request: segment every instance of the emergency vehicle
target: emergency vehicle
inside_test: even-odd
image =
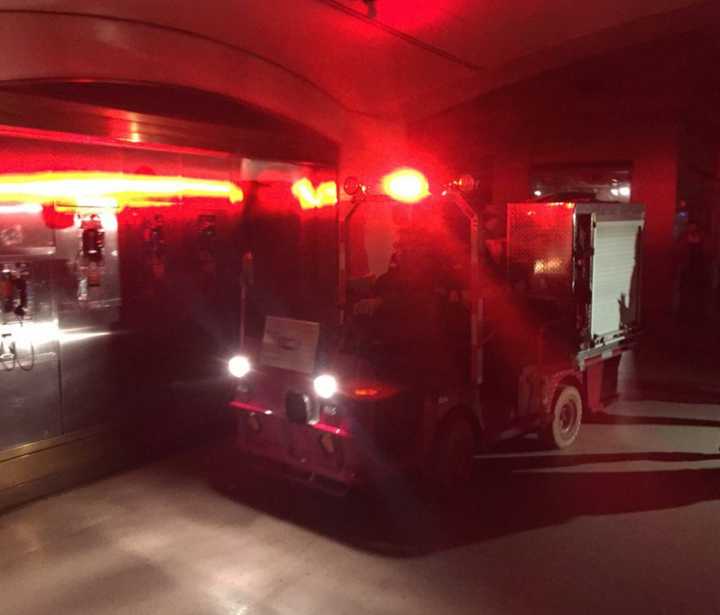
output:
[[[619,357],[632,343],[640,327],[640,271],[644,208],[634,204],[583,202],[532,202],[507,204],[506,238],[492,241],[485,237],[481,209],[471,206],[467,196],[474,186],[473,178],[463,177],[430,194],[424,175],[408,169],[386,177],[378,193],[351,177],[343,185],[351,200],[329,214],[320,209],[312,231],[288,228],[286,221],[264,231],[284,230],[284,235],[254,240],[259,251],[243,262],[255,264],[255,272],[245,271],[248,324],[240,352],[229,361],[229,371],[238,379],[231,407],[237,418],[237,446],[254,466],[337,493],[390,475],[418,473],[445,486],[457,486],[471,478],[474,456],[501,438],[536,431],[549,447],[568,448],[577,439],[584,415],[599,412],[616,395]]]

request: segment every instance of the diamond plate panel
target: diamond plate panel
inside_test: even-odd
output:
[[[573,216],[574,209],[572,204],[557,203],[517,203],[508,205],[508,274],[513,282],[526,284],[528,290],[538,293],[554,295],[565,294],[571,289],[572,270]]]

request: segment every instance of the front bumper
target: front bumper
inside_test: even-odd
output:
[[[351,488],[366,483],[369,475],[369,463],[358,448],[354,438],[346,430],[322,423],[300,424],[288,421],[285,416],[270,410],[248,403],[233,401],[230,405],[237,415],[237,443],[240,450],[251,459],[254,467],[262,472],[303,483],[336,494],[341,494]]]

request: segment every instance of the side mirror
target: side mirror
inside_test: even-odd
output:
[[[463,174],[457,181],[457,186],[460,191],[464,193],[468,193],[473,191],[476,187],[477,183],[475,179],[472,175],[468,174]]]
[[[253,253],[249,251],[242,255],[242,285],[248,287],[254,285],[254,258]]]

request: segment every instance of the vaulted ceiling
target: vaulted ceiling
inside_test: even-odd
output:
[[[695,29],[720,19],[719,2],[691,0],[603,0],[598,2],[571,0],[375,0],[373,17],[365,0],[83,0],[0,0],[0,30],[17,32],[18,23],[41,20],[72,32],[73,47],[63,42],[43,42],[44,63],[68,61],[55,75],[50,68],[39,74],[14,68],[22,63],[20,58],[7,57],[0,61],[0,79],[17,81],[25,78],[124,79],[133,74],[121,62],[165,63],[146,70],[147,81],[180,81],[180,76],[188,75],[187,84],[242,98],[281,112],[294,111],[295,119],[312,116],[311,107],[396,119],[413,120],[522,79],[600,53]],[[216,48],[214,59],[199,55],[193,42]],[[85,44],[91,39],[101,42],[108,59],[98,56]],[[68,62],[74,53],[85,54],[82,64]],[[214,71],[222,71],[210,82],[206,76]],[[29,45],[33,36],[22,39]],[[264,93],[253,97],[255,89]]]

